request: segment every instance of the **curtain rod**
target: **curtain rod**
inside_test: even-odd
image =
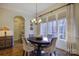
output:
[[[43,16],[44,15],[48,14],[57,10],[65,6],[67,6],[75,3],[69,3],[67,4],[62,6],[56,9],[50,11],[38,16],[39,17]]]

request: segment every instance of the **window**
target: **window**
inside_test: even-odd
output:
[[[42,36],[46,36],[47,32],[46,30],[47,28],[47,23],[41,23],[40,26],[40,35]]]
[[[56,24],[56,20],[52,21],[49,21],[48,24],[48,35],[55,36],[56,36],[57,32],[56,27],[57,29]]]
[[[64,40],[66,39],[66,24],[67,26],[66,19],[66,13],[64,12],[57,14],[58,16],[56,21],[56,15],[51,15],[53,16],[48,17],[48,21],[46,23],[45,19],[44,22],[40,24],[40,35],[45,36],[52,37],[50,36],[57,37],[60,41],[61,39]]]
[[[58,30],[59,38],[61,39],[65,39],[66,31],[66,18],[61,18],[63,19],[58,20]]]
[[[57,35],[57,31],[56,27],[57,29],[56,25],[56,21],[50,21],[47,23],[41,23],[40,26],[40,35],[43,36],[47,36],[45,35],[50,36],[56,36]],[[48,25],[47,26],[47,24],[48,24]]]

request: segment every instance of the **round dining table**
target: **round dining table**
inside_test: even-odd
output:
[[[42,45],[44,47],[48,46],[51,42],[52,38],[40,37],[31,37],[26,39],[32,43],[32,44],[36,44],[37,46],[37,50],[35,51],[37,51],[36,55],[39,56],[41,56],[42,55],[41,50]]]

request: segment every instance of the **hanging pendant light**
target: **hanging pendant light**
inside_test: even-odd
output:
[[[40,22],[43,20],[39,19],[38,20],[37,11],[37,2],[36,5],[36,14],[34,19],[30,21],[33,23],[36,24],[42,23]]]

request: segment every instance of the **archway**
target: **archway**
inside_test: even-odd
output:
[[[15,16],[14,19],[14,42],[18,42],[21,43],[22,42],[22,38],[21,40],[22,36],[24,36],[25,28],[25,20],[23,16]]]

